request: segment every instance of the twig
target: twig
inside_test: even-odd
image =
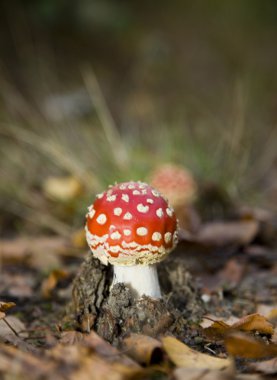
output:
[[[19,336],[19,334],[17,332],[10,324],[6,319],[7,318],[4,318],[2,319],[11,330],[18,338]]]

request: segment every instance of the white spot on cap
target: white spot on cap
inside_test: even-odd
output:
[[[89,206],[88,208],[88,212],[89,211],[87,215],[89,218],[93,218],[95,214],[95,210],[94,210],[93,206]]]
[[[125,236],[130,236],[131,234],[131,230],[129,229],[124,229],[123,232]]]
[[[152,192],[152,193],[155,197],[159,197],[160,196],[159,192],[153,189],[151,192]]]
[[[164,217],[163,216],[163,212],[162,208],[159,208],[158,210],[157,208],[156,215],[160,218]]]
[[[172,238],[172,233],[168,232],[166,234],[165,232],[164,238],[166,243],[170,243],[170,242]]]
[[[121,238],[121,234],[117,231],[114,232],[110,235],[111,239],[116,240],[120,239]]]
[[[153,204],[154,202],[154,200],[150,198],[148,198],[146,202],[150,204]]]
[[[122,194],[122,197],[121,197],[123,201],[125,201],[127,204],[129,201],[129,196],[126,194]]]
[[[99,193],[101,194],[97,194],[96,196],[99,200],[100,199],[104,196],[104,193]]]
[[[167,208],[166,211],[167,215],[171,217],[173,216],[173,212],[174,212],[172,208]]]
[[[116,195],[109,195],[111,196],[107,196],[107,201],[111,202],[116,200]]]
[[[140,204],[137,205],[137,210],[142,213],[147,213],[149,210],[149,206],[144,206],[144,205],[140,203]]]
[[[163,238],[162,237],[161,233],[157,232],[154,232],[152,235],[152,240],[155,241],[159,241]]]
[[[120,252],[121,248],[120,246],[110,246],[109,249],[112,253],[116,253]]]
[[[123,219],[126,220],[131,220],[132,218],[132,214],[128,212],[124,215]]]
[[[126,185],[123,184],[118,187],[122,190],[126,190]]]
[[[113,212],[115,214],[113,215],[120,216],[122,212],[122,208],[118,207],[116,207]]]
[[[146,236],[148,233],[148,229],[144,227],[141,227],[137,228],[136,232],[138,236]]]
[[[101,214],[97,217],[96,221],[101,225],[104,225],[106,223],[107,219],[106,215],[105,214]]]
[[[144,195],[148,194],[147,193],[147,189],[144,189],[140,192]]]
[[[142,193],[138,190],[134,190],[133,193],[133,195],[139,195]]]
[[[128,184],[128,189],[134,189],[135,187],[135,185],[134,184],[130,184],[129,186]]]
[[[144,189],[147,185],[146,183],[140,182],[139,187],[140,189]]]

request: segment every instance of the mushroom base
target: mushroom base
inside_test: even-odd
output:
[[[156,266],[155,264],[151,265],[146,265],[124,266],[120,266],[118,265],[114,266],[114,275],[112,284],[111,288],[118,283],[123,283],[131,289],[132,295],[136,298],[140,298],[144,295],[157,299],[161,298],[161,293]]]
[[[121,271],[128,272],[132,282],[138,279],[139,273],[150,270],[150,278],[158,279],[154,272],[157,267],[163,297],[157,299],[147,296],[136,298],[131,294],[131,286],[119,283],[119,274],[114,281],[113,266],[102,265],[100,261],[89,254],[83,263],[73,283],[73,303],[68,309],[66,324],[72,318],[75,328],[88,333],[92,328],[102,337],[113,344],[117,344],[119,339],[131,332],[155,337],[167,334],[172,334],[182,340],[186,338],[186,343],[191,330],[186,320],[199,321],[206,312],[197,283],[187,270],[184,260],[169,256],[162,265],[136,266],[132,268],[124,266],[123,268],[115,267]],[[147,282],[144,277],[139,284],[140,288]],[[196,332],[193,331],[193,338]]]

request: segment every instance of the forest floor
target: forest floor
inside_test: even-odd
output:
[[[99,324],[88,333],[78,325],[72,316],[72,283],[86,254],[82,233],[70,242],[60,237],[48,236],[28,237],[23,236],[1,241],[0,259],[1,265],[0,290],[0,379],[27,379],[31,375],[33,379],[203,379],[251,379],[273,378],[277,371],[277,296],[276,235],[277,225],[275,216],[264,210],[248,210],[241,211],[231,220],[204,223],[196,234],[181,233],[178,248],[158,267],[164,298],[154,308],[151,300],[143,299],[143,318],[134,315],[131,325],[129,312],[128,327],[122,325],[114,336],[105,335]],[[174,326],[160,321],[168,311]],[[155,314],[159,306],[162,314]],[[175,305],[174,311],[170,303]]]

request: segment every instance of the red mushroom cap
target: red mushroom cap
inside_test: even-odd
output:
[[[158,189],[162,194],[168,198],[171,204],[175,207],[186,204],[190,204],[194,199],[196,195],[197,191],[197,186],[195,181],[191,173],[186,169],[182,167],[176,165],[170,164],[164,164],[159,167],[152,173],[151,178],[151,185]]]
[[[86,237],[93,254],[97,257],[105,264],[110,263],[116,265],[127,265],[152,264],[162,260],[175,246],[177,242],[177,222],[174,210],[169,206],[167,201],[163,198],[159,192],[145,183],[132,181],[115,185],[111,187],[106,191],[98,195],[96,200],[93,205],[88,208],[86,227]]]

